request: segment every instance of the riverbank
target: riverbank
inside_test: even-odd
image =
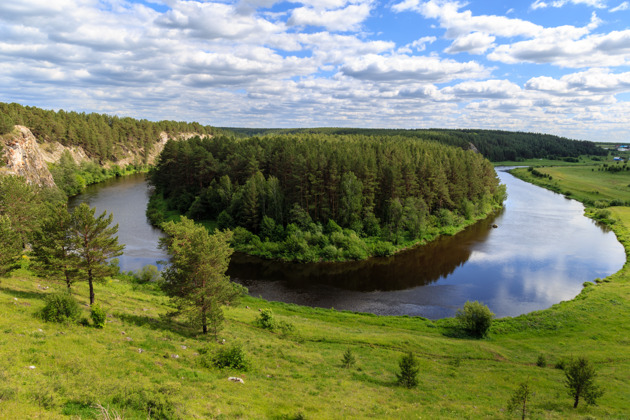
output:
[[[325,262],[342,262],[366,260],[373,257],[388,257],[432,242],[442,236],[453,236],[474,224],[489,218],[501,210],[502,206],[489,204],[479,214],[471,210],[468,218],[449,212],[443,217],[447,219],[441,227],[437,216],[428,216],[421,237],[411,239],[402,234],[396,235],[394,240],[387,240],[380,236],[369,236],[361,235],[350,229],[343,229],[333,222],[325,226],[311,222],[301,228],[293,224],[286,227],[276,225],[271,229],[278,238],[258,236],[241,227],[232,227],[234,234],[232,245],[236,251],[263,259],[302,263]],[[166,202],[160,195],[153,193],[150,198],[147,208],[147,217],[153,226],[158,227],[164,222],[179,221],[182,214],[174,210],[169,210]],[[202,224],[211,232],[222,225],[215,220],[199,220],[195,222]]]
[[[0,386],[0,417],[105,418],[97,404],[126,418],[160,417],[157,413],[165,413],[163,418],[375,418],[504,418],[507,402],[520,383],[527,380],[534,393],[528,404],[531,418],[625,418],[630,401],[630,324],[630,267],[627,263],[621,271],[586,287],[575,299],[518,317],[495,320],[487,339],[473,340],[459,335],[453,318],[434,321],[411,317],[385,317],[275,303],[247,296],[239,306],[226,309],[226,326],[219,339],[242,347],[250,364],[249,371],[221,370],[208,366],[204,351],[213,352],[222,346],[163,316],[171,309],[165,296],[153,289],[116,278],[96,287],[97,298],[110,316],[103,331],[75,325],[46,324],[33,316],[48,293],[65,288],[63,284],[37,278],[22,268],[0,283],[0,330],[0,370],[3,380]],[[563,371],[556,368],[569,357],[585,356],[595,364],[604,393],[597,406],[572,408],[573,401],[565,392]],[[398,359],[407,351],[413,351],[420,363],[419,388],[409,390],[395,385]],[[613,228],[626,250],[630,254],[630,208],[612,207]],[[276,319],[293,325],[293,330],[285,333],[265,331],[255,324],[260,309],[271,308]],[[357,357],[357,365],[348,369],[341,367],[342,355],[349,348]],[[86,285],[79,283],[74,293],[82,303],[87,302]],[[227,381],[230,376],[242,377],[244,384]],[[547,365],[536,365],[541,356]]]

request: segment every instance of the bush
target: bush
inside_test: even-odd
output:
[[[492,322],[494,315],[487,306],[477,301],[467,301],[464,305],[463,309],[457,309],[456,317],[463,329],[471,336],[480,338],[486,336]]]
[[[412,388],[418,386],[418,381],[417,377],[419,372],[419,369],[417,360],[412,352],[410,352],[403,356],[399,362],[400,372],[396,374],[397,376],[397,383],[408,388]]]
[[[159,282],[161,275],[158,269],[155,265],[147,265],[136,271],[133,275],[136,282],[142,284],[153,282]]]
[[[69,322],[77,320],[80,315],[80,308],[76,300],[70,295],[70,294],[63,292],[65,293],[57,293],[46,296],[45,301],[45,305],[41,313],[43,319],[48,322]]]
[[[273,316],[272,309],[262,309],[259,316],[256,321],[257,325],[264,329],[267,329],[273,331],[276,327],[276,322]]]
[[[546,367],[547,363],[546,358],[543,354],[540,354],[537,359],[536,364],[539,367]]]
[[[221,347],[214,355],[212,361],[214,366],[218,368],[231,368],[239,370],[247,370],[249,365],[246,359],[245,353],[240,345],[231,345],[233,346]]]
[[[94,304],[91,309],[91,311],[90,315],[93,323],[96,328],[104,328],[106,321],[106,313],[98,304]]]

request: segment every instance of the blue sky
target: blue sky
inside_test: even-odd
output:
[[[327,126],[413,128],[481,128],[539,132],[598,141],[630,142],[630,1],[620,0],[449,1],[445,0],[308,0],[292,2],[265,0],[217,1],[146,0],[20,0],[0,3],[0,101],[57,109],[106,113],[154,120],[167,119],[194,121],[217,126],[280,127]]]

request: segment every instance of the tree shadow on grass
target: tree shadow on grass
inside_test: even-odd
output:
[[[40,292],[26,291],[22,291],[3,287],[0,287],[0,291],[17,298],[22,299],[37,299],[41,300],[45,298],[46,293]]]
[[[142,327],[149,328],[155,330],[162,330],[171,332],[187,338],[193,338],[197,336],[197,331],[192,330],[191,328],[185,325],[168,319],[151,317],[144,315],[137,315],[116,313],[115,316],[124,322],[130,323]]]

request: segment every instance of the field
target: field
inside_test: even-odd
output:
[[[521,168],[512,171],[512,173],[525,180],[571,197],[586,203],[595,203],[599,201],[606,201],[619,200],[623,202],[630,202],[630,171],[611,172],[600,170],[603,166],[586,166],[548,167],[536,168],[540,173],[552,176],[551,180],[543,178],[537,178]]]
[[[528,382],[534,393],[529,404],[528,419],[628,418],[630,393],[630,267],[626,264],[620,272],[586,286],[577,298],[524,316],[495,320],[486,339],[471,339],[460,333],[454,318],[435,321],[409,317],[385,317],[296,306],[247,297],[237,306],[226,309],[226,326],[219,336],[220,344],[164,316],[171,308],[166,297],[153,287],[136,284],[121,276],[96,287],[96,299],[109,314],[104,330],[88,326],[45,323],[36,316],[45,296],[64,287],[60,282],[37,278],[28,270],[29,262],[25,257],[22,267],[0,282],[0,418],[152,418],[236,418],[305,419],[368,418],[520,418],[520,414],[506,412],[507,401],[521,382]],[[630,200],[629,173],[612,174],[574,167],[538,169],[550,174],[559,189],[577,197],[593,195]],[[564,386],[564,372],[555,366],[577,355],[589,358],[598,370],[598,382],[606,391],[595,407],[583,403],[575,410]],[[213,368],[210,354],[234,344],[241,345],[249,363],[248,371]],[[420,361],[419,387],[410,390],[396,385],[399,359],[410,350]],[[616,221],[611,227],[630,253],[630,207],[611,207],[611,217]],[[277,320],[293,325],[293,330],[271,332],[256,325],[261,309],[270,308]],[[78,284],[74,292],[87,318],[87,284]],[[340,361],[348,348],[356,355],[356,366],[343,368]],[[227,381],[232,375],[244,379],[244,384]],[[547,366],[536,366],[541,354]],[[616,175],[626,180],[613,185]]]

